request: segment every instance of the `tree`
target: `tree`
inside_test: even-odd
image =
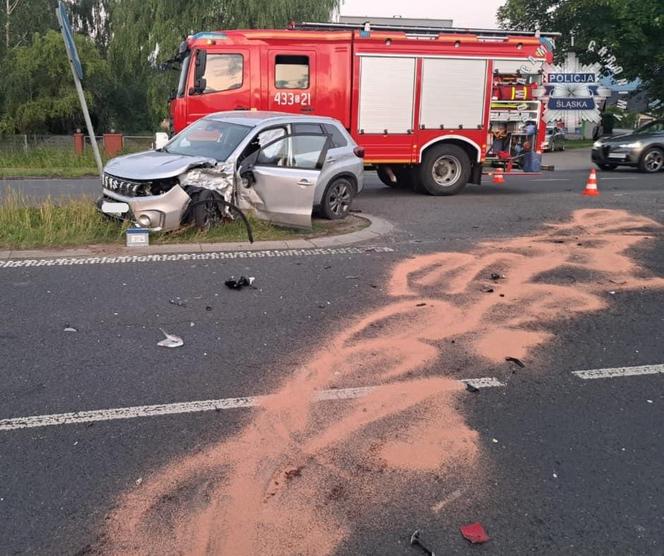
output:
[[[623,71],[616,77],[628,79],[640,78],[653,99],[664,99],[664,0],[507,0],[506,4],[498,10],[498,18],[502,28],[538,29],[561,32],[562,36],[557,43],[557,56],[559,57],[572,46],[572,38],[583,62],[603,62],[606,74],[615,73],[615,68],[622,67]],[[592,40],[597,45],[594,52],[588,52],[586,48]],[[597,54],[605,46],[604,55]]]
[[[184,36],[199,31],[240,28],[285,28],[291,18],[299,20],[323,19],[328,20],[332,10],[339,5],[340,0],[202,0],[184,2],[176,0],[114,0],[110,8],[110,30],[112,37],[108,53],[109,64],[117,86],[114,96],[118,105],[116,126],[124,130],[141,131],[153,130],[166,115],[168,93],[177,83],[176,72],[157,72],[154,66],[155,59],[164,60],[173,55]]]
[[[42,33],[56,26],[55,9],[58,0],[3,0],[0,9],[0,21],[3,31],[3,39],[0,43],[0,61],[13,47],[28,44],[31,39],[33,33]]]
[[[59,32],[49,31],[43,35],[35,34],[30,45],[14,48],[9,54],[4,65],[4,77],[0,84],[1,111],[0,133],[70,133],[76,128],[85,125],[62,38]],[[102,127],[108,120],[107,104],[110,76],[107,64],[92,41],[76,34],[75,40],[84,70],[86,98],[94,118]]]

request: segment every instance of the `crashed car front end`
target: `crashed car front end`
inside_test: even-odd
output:
[[[231,164],[216,165],[206,162],[189,169],[183,173],[175,176],[151,180],[138,180],[119,177],[105,172],[103,178],[103,195],[98,201],[98,207],[105,215],[130,221],[153,232],[160,232],[177,230],[191,218],[190,209],[203,191],[213,191],[226,202],[231,204],[233,195],[233,168]]]

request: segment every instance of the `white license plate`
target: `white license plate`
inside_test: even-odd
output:
[[[625,158],[625,155],[620,153],[609,153],[608,157],[614,159],[621,159],[621,160]]]
[[[117,202],[108,202],[104,201],[101,208],[102,212],[106,214],[118,215],[127,213],[129,210],[129,206],[127,203]]]

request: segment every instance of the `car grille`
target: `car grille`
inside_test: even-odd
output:
[[[131,197],[148,195],[152,184],[152,182],[146,181],[132,181],[116,177],[109,174],[105,173],[103,177],[103,187],[108,190],[121,195]]]

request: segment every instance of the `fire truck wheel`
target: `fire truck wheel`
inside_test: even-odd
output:
[[[425,190],[432,195],[440,196],[453,195],[461,191],[465,186],[470,176],[471,164],[469,157],[461,147],[449,144],[442,144],[433,147],[427,152],[420,169],[420,181]]]
[[[325,191],[320,208],[323,216],[328,219],[333,220],[345,218],[349,212],[354,198],[356,194],[356,188],[349,178],[342,177],[334,180],[328,185]]]

